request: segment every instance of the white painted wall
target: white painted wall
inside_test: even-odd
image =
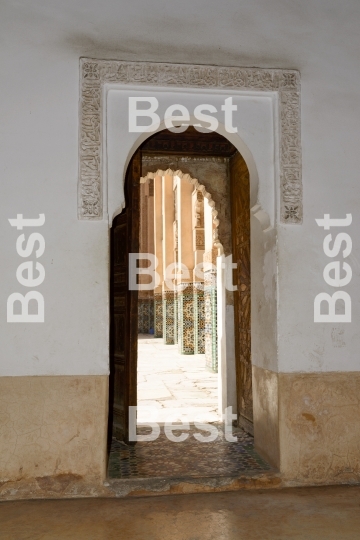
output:
[[[360,50],[358,26],[360,7],[358,0],[317,0],[285,2],[281,0],[224,0],[221,5],[213,0],[189,0],[176,4],[161,0],[120,3],[114,0],[93,1],[77,0],[7,0],[2,3],[0,17],[2,90],[0,103],[1,223],[0,236],[2,285],[0,289],[1,323],[0,375],[85,374],[107,374],[107,286],[108,224],[76,221],[79,56],[89,57],[245,66],[296,68],[302,73],[302,123],[304,214],[303,226],[278,226],[278,357],[280,371],[359,371],[360,334],[359,330],[360,274],[359,215],[360,203],[359,176],[360,73],[357,67]],[[313,299],[318,292],[331,292],[321,276],[328,259],[321,250],[324,233],[314,222],[325,213],[340,217],[352,212],[354,224],[349,228],[353,241],[351,260],[353,279],[347,289],[353,300],[353,323],[340,325],[313,323]],[[46,279],[40,289],[45,298],[45,324],[6,324],[6,298],[14,291],[25,291],[16,281],[15,272],[21,260],[15,250],[16,236],[21,233],[11,228],[7,220],[21,212],[27,217],[35,217],[41,212],[47,214],[43,232],[46,239],[46,251],[41,261],[46,268]]]
[[[217,113],[210,114],[219,121],[218,132],[225,136],[236,146],[248,163],[252,182],[252,206],[258,202],[269,215],[272,226],[275,219],[275,199],[276,151],[277,125],[274,121],[274,110],[276,106],[276,96],[272,93],[243,92],[182,90],[176,91],[163,90],[152,87],[132,87],[120,85],[107,85],[106,112],[104,120],[104,151],[105,171],[107,178],[108,208],[104,210],[108,212],[110,222],[124,206],[123,181],[128,163],[135,149],[154,132],[146,133],[129,133],[129,97],[144,99],[150,96],[156,98],[159,104],[156,113],[162,121],[157,131],[165,129],[164,120],[167,108],[174,104],[181,104],[189,111],[192,124],[200,122],[193,115],[196,106],[206,103],[216,107]],[[238,108],[233,113],[233,125],[238,128],[238,133],[230,133],[226,131],[224,123],[224,113],[221,107],[227,97],[233,97],[232,104]],[[147,118],[139,118],[138,125],[147,125],[151,120]],[[148,108],[149,104],[145,103],[140,107]]]

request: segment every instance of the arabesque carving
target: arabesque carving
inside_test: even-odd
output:
[[[279,97],[280,168],[281,211],[281,221],[285,223],[300,223],[302,219],[301,139],[300,126],[300,73],[294,70],[224,67],[196,65],[169,64],[142,62],[125,62],[121,61],[88,59],[82,58],[80,62],[81,77],[80,94],[79,176],[79,219],[102,220],[102,200],[103,188],[101,154],[102,128],[102,91],[104,83],[134,84],[139,85],[144,84],[172,88],[183,87],[245,90],[253,90],[263,92],[277,92]]]

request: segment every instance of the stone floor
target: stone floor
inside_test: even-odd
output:
[[[360,540],[360,487],[336,487],[254,491],[244,491],[229,493],[164,496],[153,498],[119,499],[37,500],[0,503],[0,540],[203,540]]]
[[[160,430],[160,435],[155,441],[139,442],[134,446],[128,446],[113,439],[109,458],[108,473],[109,478],[156,478],[164,477],[168,478],[207,477],[237,477],[244,473],[263,472],[272,470],[268,464],[255,452],[253,438],[242,430],[238,428],[232,428],[232,435],[236,441],[227,441],[221,424],[211,424],[216,439],[210,442],[201,442],[195,438],[194,434],[209,437],[211,433],[199,429],[190,424],[190,430],[180,430],[172,431],[175,437],[181,436],[181,432],[188,435],[187,439],[181,442],[174,442],[165,435],[163,425]],[[143,435],[152,431],[144,428],[138,428],[138,433]]]
[[[146,422],[152,409],[152,420],[156,422],[177,421],[184,421],[193,422],[197,419],[206,422],[215,422],[220,420],[218,412],[218,374],[206,369],[205,364],[205,355],[181,355],[178,351],[178,345],[165,345],[162,338],[154,338],[149,335],[139,334],[138,346],[138,423]]]
[[[234,440],[230,442],[224,434],[224,425],[220,423],[217,409],[218,399],[218,375],[205,368],[205,355],[179,355],[177,345],[164,345],[162,339],[156,339],[147,335],[140,335],[138,345],[138,435],[151,434],[152,429],[140,425],[148,420],[159,424],[160,434],[154,441],[140,441],[135,445],[127,445],[113,439],[108,464],[108,479],[184,478],[237,477],[245,472],[249,474],[272,470],[254,450],[253,438],[240,429],[235,430]],[[171,421],[178,425],[188,421],[188,429],[173,430],[173,441],[165,433],[164,423]],[[213,432],[213,440],[203,442],[204,438],[209,440],[210,432],[195,426],[193,422],[200,421],[208,424]],[[181,442],[175,439],[182,435],[186,439]],[[151,411],[153,416],[149,417]]]

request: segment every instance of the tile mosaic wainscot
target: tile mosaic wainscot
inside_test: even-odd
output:
[[[157,338],[162,338],[163,336],[163,305],[162,294],[160,293],[155,293],[154,296],[154,337]]]
[[[154,317],[154,300],[150,298],[148,299],[138,299],[138,333],[145,334],[150,334],[154,333],[155,322]]]
[[[163,333],[164,343],[171,345],[177,343],[177,300],[174,292],[170,291],[163,292],[162,308],[163,318]]]
[[[205,273],[204,300],[204,329],[205,351],[205,359],[207,368],[217,372],[218,370],[217,335],[217,301],[216,278],[216,274],[212,273]]]
[[[181,291],[178,295],[178,332],[179,352],[182,354],[195,354],[195,334],[194,311],[194,297],[193,284],[189,284],[184,291]]]
[[[205,305],[204,292],[200,290],[195,289],[194,296],[194,314],[195,336],[195,354],[205,354]]]

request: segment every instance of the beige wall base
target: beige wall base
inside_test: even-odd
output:
[[[352,483],[360,482],[360,373],[356,372],[343,373],[333,372],[329,373],[297,374],[279,374],[279,423],[281,466],[282,477],[288,480],[312,485],[319,484]]]
[[[282,480],[289,485],[315,484],[360,483],[360,372],[307,373],[277,374],[254,366],[253,371],[255,434],[255,447],[259,453],[280,471]]]
[[[279,428],[278,393],[278,374],[271,371],[259,368],[253,365],[253,403],[255,448],[258,452],[272,466],[280,470]]]
[[[0,377],[0,491],[9,487],[35,481],[40,485],[59,485],[73,483],[92,484],[102,484],[106,474],[106,447],[108,403],[108,376],[32,376],[27,377]]]
[[[0,377],[0,499],[42,497],[113,496],[111,489],[103,485],[106,475],[106,450],[108,387],[108,376],[51,376],[45,377]],[[279,468],[282,485],[360,483],[360,373],[277,374],[254,366],[253,373],[255,431],[255,445],[258,452],[274,466]]]

